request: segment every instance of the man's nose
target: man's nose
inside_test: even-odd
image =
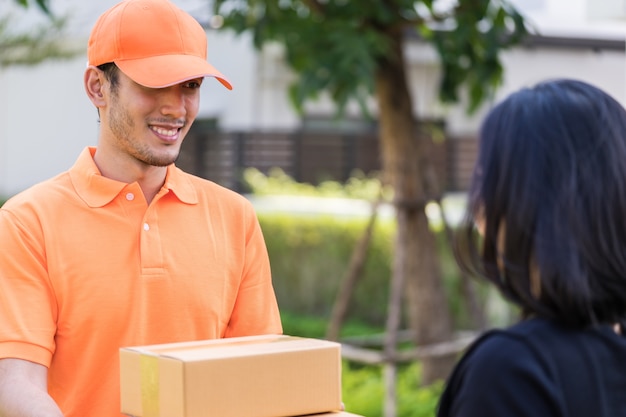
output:
[[[180,86],[176,85],[174,86],[164,88],[162,92],[161,103],[161,112],[163,115],[175,118],[183,118],[187,113],[185,95]]]

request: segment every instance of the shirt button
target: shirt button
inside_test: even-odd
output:
[[[143,228],[145,231],[149,231],[150,229],[150,227],[148,223],[144,223]]]
[[[126,194],[126,198],[129,202],[130,201],[134,200],[135,197],[133,193],[128,193]]]

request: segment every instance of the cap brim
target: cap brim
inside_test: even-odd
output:
[[[114,61],[120,70],[138,84],[151,88],[163,88],[196,78],[211,77],[215,78],[228,89],[232,91],[232,86],[229,80],[225,76],[209,63],[205,60],[196,56],[188,55],[163,55],[130,60],[124,60]]]

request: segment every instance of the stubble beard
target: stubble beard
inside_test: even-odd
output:
[[[133,134],[135,123],[130,114],[122,104],[114,97],[109,118],[110,129],[116,139],[119,147],[131,157],[144,164],[157,167],[164,167],[172,164],[178,159],[180,150],[177,151],[174,155],[165,153],[163,154],[158,154],[152,150],[148,144],[141,143],[133,139]]]

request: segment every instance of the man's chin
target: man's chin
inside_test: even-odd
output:
[[[179,157],[180,153],[176,152],[175,154],[159,155],[148,155],[141,159],[145,164],[157,167],[165,167],[170,165],[177,161]]]

